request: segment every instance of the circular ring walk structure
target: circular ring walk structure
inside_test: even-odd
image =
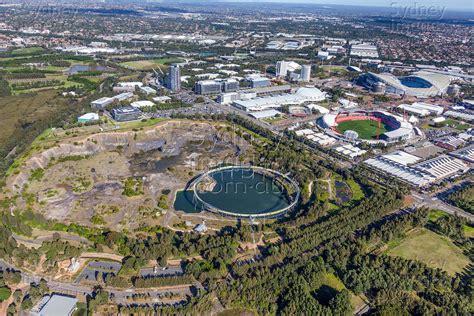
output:
[[[298,184],[291,178],[277,171],[261,167],[249,166],[226,166],[210,170],[196,178],[192,185],[193,199],[193,204],[198,205],[203,209],[221,215],[242,218],[271,218],[278,217],[294,209],[299,202],[300,194],[300,190]],[[287,203],[276,209],[266,209],[254,212],[247,210],[237,210],[239,206],[234,206],[230,209],[225,209],[225,207],[219,206],[206,200],[206,194],[215,194],[211,191],[201,192],[198,188],[205,180],[211,178],[215,179],[217,174],[223,174],[230,172],[249,172],[252,176],[257,175],[271,180],[273,185],[277,182],[279,187],[283,191],[279,192],[281,196],[286,196]],[[239,197],[243,203],[248,196],[244,195]],[[244,189],[257,190],[256,186],[250,186]],[[258,198],[264,199],[269,196],[262,196]],[[249,192],[243,192],[244,194]]]

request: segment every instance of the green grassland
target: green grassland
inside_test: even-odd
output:
[[[441,236],[427,229],[417,229],[407,234],[406,238],[389,250],[388,255],[397,256],[408,259],[421,261],[431,267],[443,269],[451,275],[462,272],[471,262],[454,243],[447,238]]]
[[[41,47],[27,47],[29,48],[24,48],[14,49],[11,53],[12,56],[21,56],[34,55],[39,54],[45,52],[45,51],[46,50]]]
[[[358,183],[352,179],[350,179],[346,180],[346,182],[349,186],[351,190],[352,194],[352,200],[357,201],[361,200],[362,199],[365,197],[364,193]]]
[[[54,115],[56,108],[53,104],[59,105],[61,103],[56,103],[56,92],[52,91],[48,91],[32,95],[14,96],[9,96],[0,98],[0,126],[2,126],[2,131],[0,134],[0,147],[15,133],[24,126],[26,128],[30,121],[43,119],[47,119],[50,115]]]
[[[170,65],[170,64],[182,62],[182,60],[178,58],[160,58],[162,59],[143,60],[133,61],[129,61],[120,63],[120,65],[124,67],[129,68],[136,70],[151,70],[152,68],[156,68],[155,69],[159,67],[160,69],[164,70],[163,66]]]
[[[337,125],[337,129],[341,134],[348,130],[352,130],[358,133],[360,139],[376,139],[378,130],[378,122],[371,120],[357,120],[353,121],[348,121],[342,122]],[[390,131],[385,124],[381,122],[380,127],[380,134]]]

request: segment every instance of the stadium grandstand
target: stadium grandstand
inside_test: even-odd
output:
[[[321,118],[318,122],[319,127],[323,129],[330,134],[336,134],[349,140],[362,140],[370,143],[379,142],[384,142],[391,143],[406,140],[412,137],[414,133],[413,126],[403,118],[385,111],[380,110],[372,111],[357,110],[355,111],[345,111],[328,113]]]
[[[426,97],[442,95],[446,93],[451,80],[449,76],[442,74],[419,71],[421,72],[416,72],[408,76],[398,78],[390,73],[386,73],[378,74],[370,72],[361,76],[361,83],[368,88],[374,89],[377,84],[381,83],[385,84],[385,93],[421,97]]]

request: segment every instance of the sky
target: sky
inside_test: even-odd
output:
[[[295,3],[305,3],[346,5],[379,6],[381,7],[408,8],[412,10],[436,10],[441,8],[450,9],[474,11],[474,0],[254,0],[251,2],[272,2]],[[248,2],[250,0],[242,0]],[[232,0],[225,0],[230,1]],[[240,0],[233,0],[238,1]]]

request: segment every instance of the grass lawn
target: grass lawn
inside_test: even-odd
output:
[[[356,120],[354,121],[348,121],[342,122],[337,125],[337,130],[342,134],[348,130],[352,130],[358,133],[360,139],[376,139],[378,130],[378,122],[371,120]],[[390,131],[385,124],[381,122],[380,127],[380,135],[388,131]]]
[[[358,201],[359,200],[363,199],[365,196],[361,188],[357,182],[352,179],[347,179],[346,182],[349,186],[352,192],[352,200]]]
[[[178,58],[162,58],[160,59],[144,60],[132,61],[124,62],[120,63],[120,65],[125,67],[130,68],[137,70],[152,70],[150,69],[155,68],[159,67],[163,70],[165,69],[161,66],[168,65],[174,63],[182,62],[182,60]]]
[[[323,284],[332,288],[338,291],[339,292],[347,288],[345,286],[344,284],[337,276],[332,273],[326,273],[324,276],[323,280]],[[363,298],[352,293],[351,294],[351,301],[353,309],[356,310],[365,303],[364,302]]]
[[[429,266],[442,269],[452,275],[463,271],[468,264],[470,264],[470,260],[462,253],[461,249],[454,245],[452,241],[426,229],[418,229],[409,233],[407,237],[396,246],[388,251],[389,255],[402,257],[407,259],[416,260],[423,262]]]
[[[448,125],[455,128],[459,130],[465,130],[469,128],[470,126],[470,125],[466,123],[462,123],[457,120],[449,118],[442,122],[442,126],[444,126]]]
[[[27,48],[21,48],[13,50],[11,53],[12,56],[23,56],[41,53],[44,52],[44,49],[40,47],[31,47]]]

